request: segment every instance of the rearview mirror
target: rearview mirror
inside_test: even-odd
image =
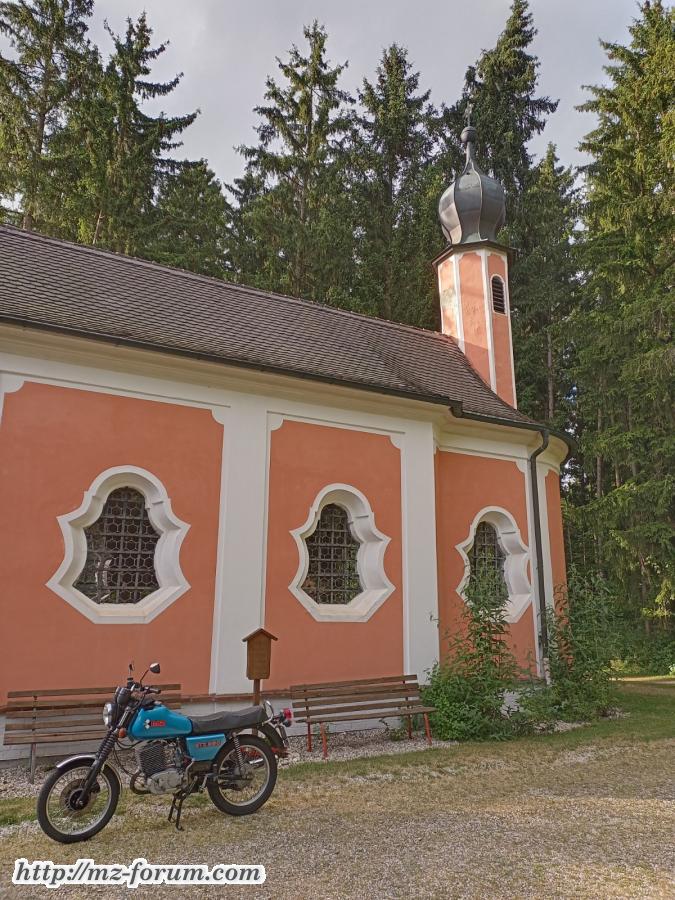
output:
[[[160,664],[157,662],[153,662],[155,663],[151,663],[149,668],[152,673],[155,674],[160,674],[161,670]]]

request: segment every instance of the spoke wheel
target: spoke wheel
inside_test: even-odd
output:
[[[73,765],[55,769],[46,780],[38,797],[37,811],[39,824],[45,833],[53,839],[62,843],[72,843],[89,839],[104,828],[114,813],[120,795],[120,784],[118,776],[112,768],[106,765],[99,774],[86,801],[82,800],[82,787],[90,771],[89,765],[74,761]]]
[[[267,742],[260,738],[246,734],[239,737],[240,755],[233,741],[229,741],[221,748],[215,762],[215,777],[207,781],[207,789],[213,803],[222,811],[232,815],[246,815],[254,812],[264,804],[271,794],[275,786],[277,774],[277,761]]]

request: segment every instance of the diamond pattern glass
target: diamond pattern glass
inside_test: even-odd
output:
[[[347,512],[337,504],[327,504],[322,511],[315,532],[305,540],[309,558],[308,574],[301,588],[317,603],[330,604],[347,604],[364,590],[357,570],[357,556],[360,544],[353,535],[349,523]]]
[[[156,546],[160,536],[153,527],[147,514],[145,498],[142,493],[132,488],[124,487],[113,491],[108,497],[98,520],[86,529],[87,555],[84,567],[74,586],[96,603],[135,604],[159,588],[154,563]]]

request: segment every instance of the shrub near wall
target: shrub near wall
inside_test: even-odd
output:
[[[485,571],[471,577],[466,589],[466,598],[459,633],[444,636],[447,642],[447,659],[430,670],[428,684],[423,691],[424,701],[437,709],[429,718],[435,736],[443,740],[471,740],[504,739],[512,736],[515,721],[503,711],[505,692],[513,689],[521,672],[507,641],[509,629],[505,613],[504,583],[500,573]]]

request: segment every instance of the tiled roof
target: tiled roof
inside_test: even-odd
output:
[[[465,411],[521,422],[531,421],[497,397],[484,383],[451,338],[444,335],[214,279],[107,252],[44,237],[0,225],[0,321],[17,323],[208,360],[441,403],[461,402]]]

